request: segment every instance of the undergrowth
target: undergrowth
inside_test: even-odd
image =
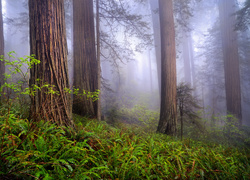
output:
[[[192,139],[185,138],[182,142],[177,138],[155,133],[158,121],[159,111],[145,106],[145,101],[154,102],[148,95],[136,99],[132,98],[124,98],[121,104],[128,104],[123,106],[114,103],[114,107],[111,111],[107,111],[108,117],[114,126],[104,123],[74,115],[75,126],[73,130],[68,127],[58,126],[49,122],[27,120],[29,103],[29,97],[32,93],[25,83],[28,71],[23,73],[20,67],[27,62],[28,68],[38,61],[32,56],[21,58],[15,61],[4,60],[11,73],[5,75],[7,81],[0,88],[1,95],[0,114],[0,180],[5,179],[17,180],[42,179],[46,180],[55,179],[74,179],[78,180],[91,179],[185,179],[250,179],[250,150],[242,147],[250,143],[248,130],[240,129],[232,117],[223,118],[222,126],[215,126],[199,131],[193,126],[185,126],[184,131],[185,137],[192,137]],[[98,97],[98,92],[92,93],[83,91],[83,95],[93,99]],[[11,81],[14,74],[21,74],[23,79],[19,79],[17,84]],[[69,93],[74,93],[78,95],[78,88],[73,91],[65,89]],[[240,148],[233,147],[233,145],[241,145]],[[135,100],[139,105],[132,104]],[[224,146],[219,142],[225,141]],[[14,57],[10,52],[9,57]],[[114,109],[121,106],[120,110]],[[114,124],[120,120],[119,124]]]
[[[139,128],[126,125],[120,128],[115,128],[105,123],[75,116],[76,127],[75,131],[69,128],[57,126],[48,122],[32,122],[15,115],[9,107],[8,111],[0,112],[0,179],[8,178],[15,179],[119,179],[250,179],[249,150],[240,149],[219,145],[205,143],[188,139],[182,141],[165,135],[153,133],[146,133]]]

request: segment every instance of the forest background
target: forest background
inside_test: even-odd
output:
[[[109,178],[133,179],[158,178],[230,178],[234,177],[249,178],[249,158],[248,153],[249,141],[249,76],[250,69],[249,50],[249,13],[250,1],[219,0],[221,1],[183,0],[170,1],[156,0],[115,1],[89,0],[79,1],[61,0],[37,2],[33,1],[12,1],[2,1],[0,37],[0,54],[4,55],[1,64],[1,130],[1,178],[30,178],[41,179],[70,178],[74,179]],[[192,149],[197,149],[197,156],[187,152]],[[197,157],[206,152],[202,158]],[[157,133],[168,134],[163,136]]]

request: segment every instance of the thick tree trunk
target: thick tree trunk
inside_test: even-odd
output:
[[[31,118],[38,120],[42,119],[56,123],[60,125],[72,126],[73,124],[71,117],[70,106],[70,95],[65,92],[65,88],[69,88],[67,61],[67,50],[65,26],[64,7],[63,0],[44,0],[40,1],[34,0],[29,0],[30,32],[30,40],[31,54],[35,54],[36,58],[40,60],[40,64],[34,66],[30,71],[30,86],[32,89],[35,85],[42,88],[41,90],[37,90],[35,95],[31,97]],[[49,84],[53,90],[58,92],[58,94],[50,93],[49,88],[43,87],[46,84]]]
[[[235,11],[236,6],[235,1],[236,0],[219,0],[219,12],[221,27],[222,41],[222,45],[224,64],[225,78],[226,100],[227,110],[229,114],[232,114],[238,118],[241,125],[242,114],[241,105],[241,94],[240,81],[239,64],[238,45],[237,38],[237,34],[234,30],[235,21],[235,17],[233,14]]]
[[[160,25],[161,27],[161,68],[162,66],[161,73],[161,97],[160,118],[159,123],[157,131],[161,133],[165,133],[171,135],[175,135],[177,130],[177,116],[176,93],[176,61],[175,38],[175,32],[173,12],[173,5],[172,0],[159,0]]]
[[[0,55],[4,55],[4,40],[3,27],[3,23],[2,8],[2,4],[1,0],[0,1]],[[0,61],[0,86],[3,85],[4,81],[4,75],[3,75],[5,72],[5,66],[3,61]]]
[[[74,32],[74,84],[75,88],[79,88],[81,93],[84,90],[89,92],[93,92],[97,90],[98,86],[98,65],[96,56],[95,43],[95,32],[94,21],[93,4],[93,0],[73,0],[73,16],[74,26],[73,24]],[[93,117],[97,117],[97,103],[92,101],[92,99],[85,96],[74,96],[73,105],[73,112],[80,115]]]

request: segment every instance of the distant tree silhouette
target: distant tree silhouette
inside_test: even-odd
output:
[[[226,98],[227,112],[233,115],[239,119],[240,125],[242,122],[241,96],[240,77],[239,63],[238,42],[237,34],[234,30],[236,19],[235,14],[234,16],[236,5],[234,0],[218,0],[220,23],[222,39],[222,47],[224,64],[225,82]]]

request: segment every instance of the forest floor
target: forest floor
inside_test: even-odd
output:
[[[165,179],[250,179],[250,150],[246,148],[233,147],[189,139],[182,140],[161,134],[145,132],[142,128],[132,125],[120,124],[119,127],[114,127],[102,121],[90,120],[86,118],[75,118],[76,128],[74,129],[58,127],[52,124],[41,122],[35,124],[10,114],[8,117],[0,116],[0,179],[74,179],[78,180],[83,179]]]

